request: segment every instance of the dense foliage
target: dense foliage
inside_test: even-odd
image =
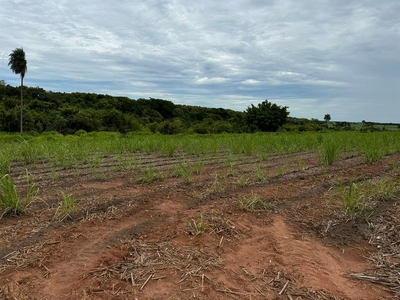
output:
[[[272,103],[266,100],[256,106],[252,105],[246,109],[245,120],[249,127],[252,132],[257,131],[263,131],[265,132],[276,131],[283,125],[287,122],[287,118],[289,114],[287,111],[287,107],[282,107]]]
[[[261,115],[255,118],[246,115],[254,113],[254,108],[250,109],[246,112],[241,112],[220,108],[210,108],[175,104],[170,101],[155,98],[133,100],[126,97],[116,97],[108,95],[89,93],[64,93],[47,91],[39,87],[26,87],[24,93],[25,104],[24,111],[24,127],[27,132],[37,132],[56,131],[63,134],[70,134],[80,131],[116,131],[124,133],[129,132],[147,132],[167,134],[192,133],[235,133],[261,131],[276,131],[285,123],[288,112],[283,108],[264,100],[261,107],[266,103],[271,106],[271,112],[262,109]],[[0,131],[7,132],[17,132],[19,128],[19,88],[8,85],[3,81],[0,85]]]

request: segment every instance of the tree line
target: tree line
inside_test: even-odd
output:
[[[23,127],[25,132],[38,133],[49,131],[56,131],[63,134],[72,134],[80,130],[88,132],[95,131],[117,131],[123,133],[135,131],[168,134],[191,133],[234,133],[264,131],[277,131],[289,121],[287,107],[281,107],[266,100],[256,106],[252,105],[246,110],[242,112],[226,109],[175,104],[167,100],[151,98],[147,99],[140,98],[135,100],[127,97],[118,97],[101,94],[76,92],[68,93],[47,91],[39,87],[24,87]],[[3,81],[0,81],[0,132],[18,132],[20,128],[21,112],[20,88],[8,85]]]

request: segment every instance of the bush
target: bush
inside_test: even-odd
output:
[[[76,137],[77,136],[82,136],[87,134],[88,133],[84,130],[81,129],[75,132]]]

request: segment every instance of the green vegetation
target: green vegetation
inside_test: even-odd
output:
[[[190,230],[190,234],[194,236],[195,237],[204,233],[205,233],[206,229],[206,225],[204,220],[204,216],[202,212],[200,212],[198,216],[197,222],[195,219],[188,221],[187,226],[188,226]]]
[[[323,165],[331,165],[339,158],[340,152],[340,145],[338,141],[336,139],[330,138],[331,139],[327,139],[324,143],[321,144],[319,155],[320,153],[320,159]]]
[[[357,182],[350,181],[349,187],[346,187],[340,183],[341,195],[341,196],[343,203],[343,208],[346,213],[352,217],[358,212],[364,211],[367,207],[367,205],[361,189],[361,183]]]
[[[144,183],[151,183],[158,180],[162,180],[164,177],[163,173],[161,172],[156,172],[156,170],[152,167],[149,167],[142,169],[142,177],[141,182]]]
[[[268,159],[272,156],[300,152],[313,152],[318,155],[323,165],[332,165],[341,157],[347,157],[357,155],[361,157],[365,163],[372,163],[386,156],[400,151],[400,145],[399,132],[362,132],[288,133],[227,134],[213,135],[182,135],[166,136],[162,135],[124,134],[109,132],[97,132],[89,133],[79,136],[74,135],[46,134],[35,136],[23,135],[0,135],[0,174],[9,174],[16,164],[33,165],[39,163],[47,163],[52,170],[55,178],[59,169],[75,169],[79,166],[85,165],[92,170],[94,175],[100,169],[105,157],[115,161],[114,166],[122,171],[131,171],[137,168],[143,170],[143,182],[151,182],[162,175],[154,173],[153,165],[147,165],[137,157],[130,155],[139,152],[154,155],[154,157],[173,156],[193,157],[192,163],[180,159],[176,165],[170,167],[172,176],[182,177],[189,182],[191,175],[201,173],[204,168],[204,163],[201,158],[222,158],[221,163],[231,167],[230,173],[234,174],[233,166],[247,157],[252,156],[261,162]],[[254,173],[258,181],[264,181],[265,171],[259,168]],[[170,150],[173,146],[175,150],[172,155]]]
[[[265,210],[269,208],[269,205],[261,199],[252,193],[252,195],[250,196],[243,196],[245,197],[239,199],[238,201],[238,205],[239,209],[246,211],[251,212],[262,210]]]
[[[395,201],[399,199],[396,194],[399,190],[399,182],[394,180],[391,178],[383,178],[379,180],[372,181],[364,178],[364,179],[356,181],[351,179],[347,187],[339,181],[340,195],[343,210],[351,217],[358,215],[365,217],[367,216],[376,204],[377,201]]]
[[[286,123],[289,112],[287,111],[287,107],[281,107],[275,104],[272,104],[266,100],[256,106],[252,105],[247,108],[245,115],[245,120],[251,131],[252,132],[259,131],[270,132],[277,131],[280,127]]]
[[[39,189],[33,180],[32,176],[26,170],[26,175],[25,175],[27,183],[26,186],[26,194],[22,195],[18,192],[13,180],[12,176],[8,174],[2,176],[0,180],[0,219],[7,214],[13,214],[17,215],[22,214],[26,211],[27,207],[35,200]]]
[[[75,202],[75,198],[73,194],[68,194],[68,195],[63,192],[61,192],[62,195],[62,199],[59,204],[54,215],[53,220],[57,219],[62,222],[65,218],[71,218],[74,213],[78,211],[78,209]]]

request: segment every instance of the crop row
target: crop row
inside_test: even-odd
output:
[[[371,163],[387,155],[400,151],[400,137],[398,132],[385,132],[365,133],[351,132],[309,133],[293,134],[287,133],[204,135],[180,135],[176,136],[154,135],[122,135],[115,133],[102,132],[79,136],[44,135],[27,139],[22,138],[6,139],[0,139],[0,174],[12,173],[12,167],[32,165],[39,163],[46,163],[53,167],[59,167],[71,169],[83,163],[91,165],[99,164],[103,157],[120,157],[127,154],[138,153],[152,154],[157,157],[191,156],[238,155],[256,156],[265,159],[272,155],[278,155],[302,152],[314,152],[318,154],[322,164],[330,165],[341,157],[351,155],[361,155],[365,163]]]

